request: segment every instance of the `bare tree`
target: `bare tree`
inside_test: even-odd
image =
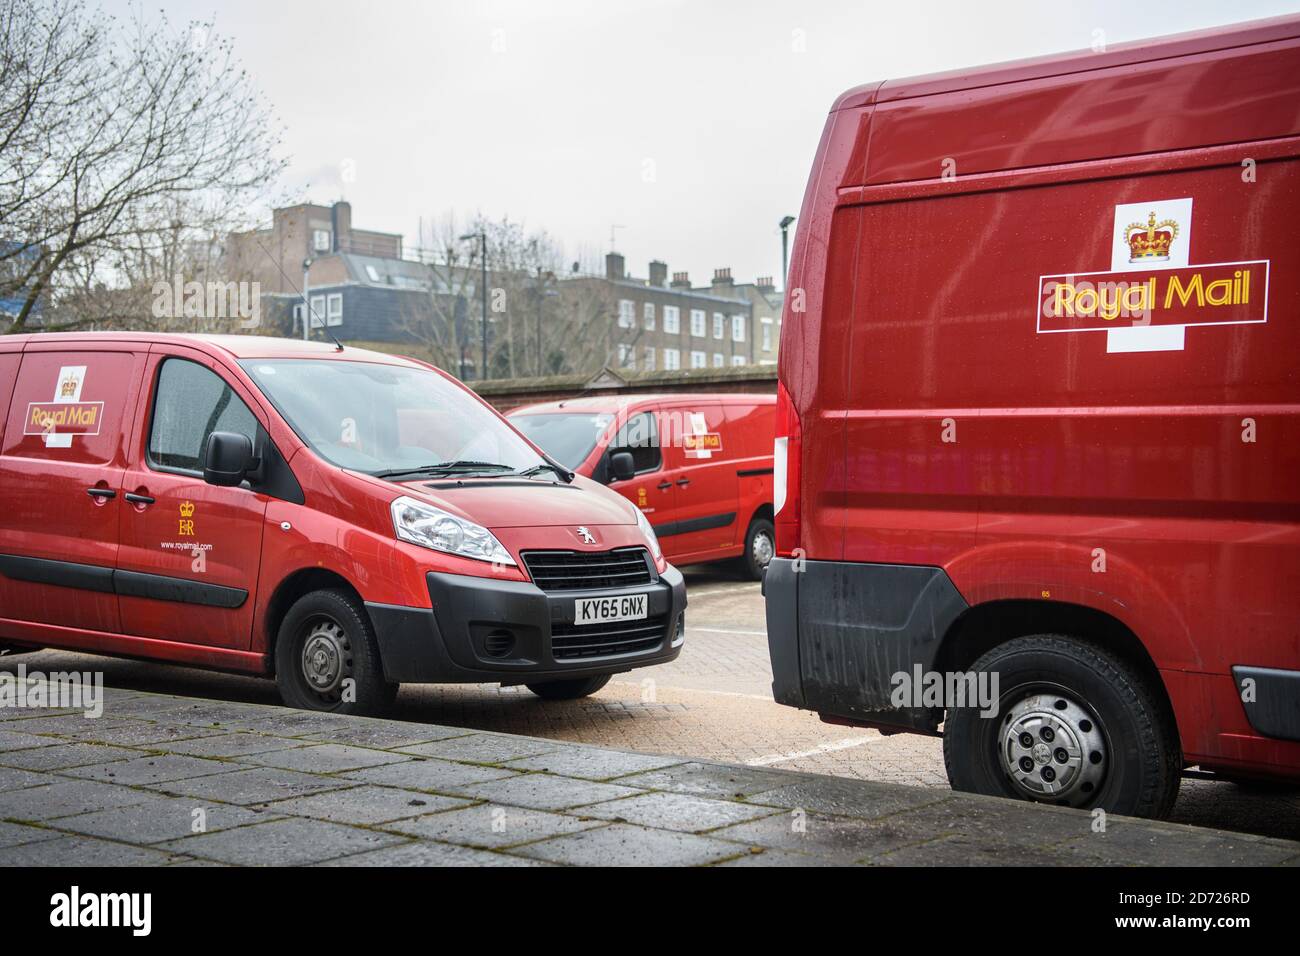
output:
[[[450,214],[433,220],[430,233],[421,237],[422,255],[430,271],[428,295],[407,301],[400,323],[404,333],[426,349],[435,363],[464,375],[481,365],[482,333],[482,243],[464,236],[487,235],[488,373],[493,379],[590,372],[604,365],[610,349],[609,330],[614,304],[603,282],[569,279],[562,277],[563,249],[545,232],[529,232],[522,224],[506,219],[492,221],[480,216],[463,223]]]
[[[192,22],[179,32],[163,17],[147,21],[138,8],[123,22],[79,0],[0,0],[0,297],[17,304],[9,332],[25,331],[41,303],[48,304],[41,328],[69,328],[112,318],[147,323],[149,313],[130,303],[129,290],[143,288],[178,265],[198,247],[229,231],[283,169],[277,132],[267,110],[227,40],[216,35],[210,22]]]

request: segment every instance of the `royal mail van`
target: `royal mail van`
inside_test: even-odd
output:
[[[744,574],[757,581],[775,550],[772,511],[774,396],[746,394],[668,394],[612,397],[587,397],[522,407],[507,413],[512,424],[566,467],[613,488],[638,507],[649,520],[668,559],[677,566],[735,558]]]
[[[1230,777],[1300,778],[1300,246],[1300,18],[1284,18],[1138,44],[854,88],[833,104],[810,177],[793,254],[780,351],[775,500],[778,553],[765,578],[775,699],[836,722],[942,734],[949,779],[956,789],[1158,817],[1172,807],[1184,767]]]
[[[0,501],[0,641],[19,648],[47,646],[181,663],[275,677],[286,704],[313,709],[369,713],[384,710],[401,682],[485,682],[525,685],[543,698],[571,698],[593,693],[618,672],[675,658],[683,643],[685,592],[681,574],[666,562],[647,519],[622,497],[552,461],[453,378],[420,363],[364,350],[251,336],[196,336],[105,333],[0,337]]]

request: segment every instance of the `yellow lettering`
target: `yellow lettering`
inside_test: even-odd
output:
[[[1222,279],[1209,284],[1205,291],[1206,301],[1212,306],[1232,304],[1233,300],[1232,280]]]
[[[1197,306],[1204,306],[1205,302],[1201,275],[1197,272],[1184,288],[1177,275],[1171,275],[1164,305],[1166,309],[1171,308],[1174,296],[1177,293],[1183,306],[1188,306],[1193,296],[1195,296]]]
[[[194,521],[191,519],[179,519],[179,527],[178,534],[181,536],[194,536]]]

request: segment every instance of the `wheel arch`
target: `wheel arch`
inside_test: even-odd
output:
[[[986,652],[1016,638],[1036,634],[1059,634],[1091,642],[1115,654],[1134,666],[1158,698],[1175,726],[1172,700],[1153,658],[1140,638],[1123,622],[1106,612],[1082,605],[1053,600],[1001,599],[971,606],[953,622],[945,633],[935,659],[935,670],[943,673],[969,670],[972,664]]]
[[[319,567],[300,569],[286,576],[279,584],[268,601],[262,627],[269,672],[274,673],[275,649],[281,625],[290,608],[302,597],[315,591],[329,589],[343,590],[355,598],[364,615],[365,611],[364,602],[357,588],[345,577],[336,571]]]

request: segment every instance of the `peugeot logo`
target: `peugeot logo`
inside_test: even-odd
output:
[[[596,539],[586,526],[581,526],[575,529],[577,534],[582,540],[584,544],[596,544]]]

